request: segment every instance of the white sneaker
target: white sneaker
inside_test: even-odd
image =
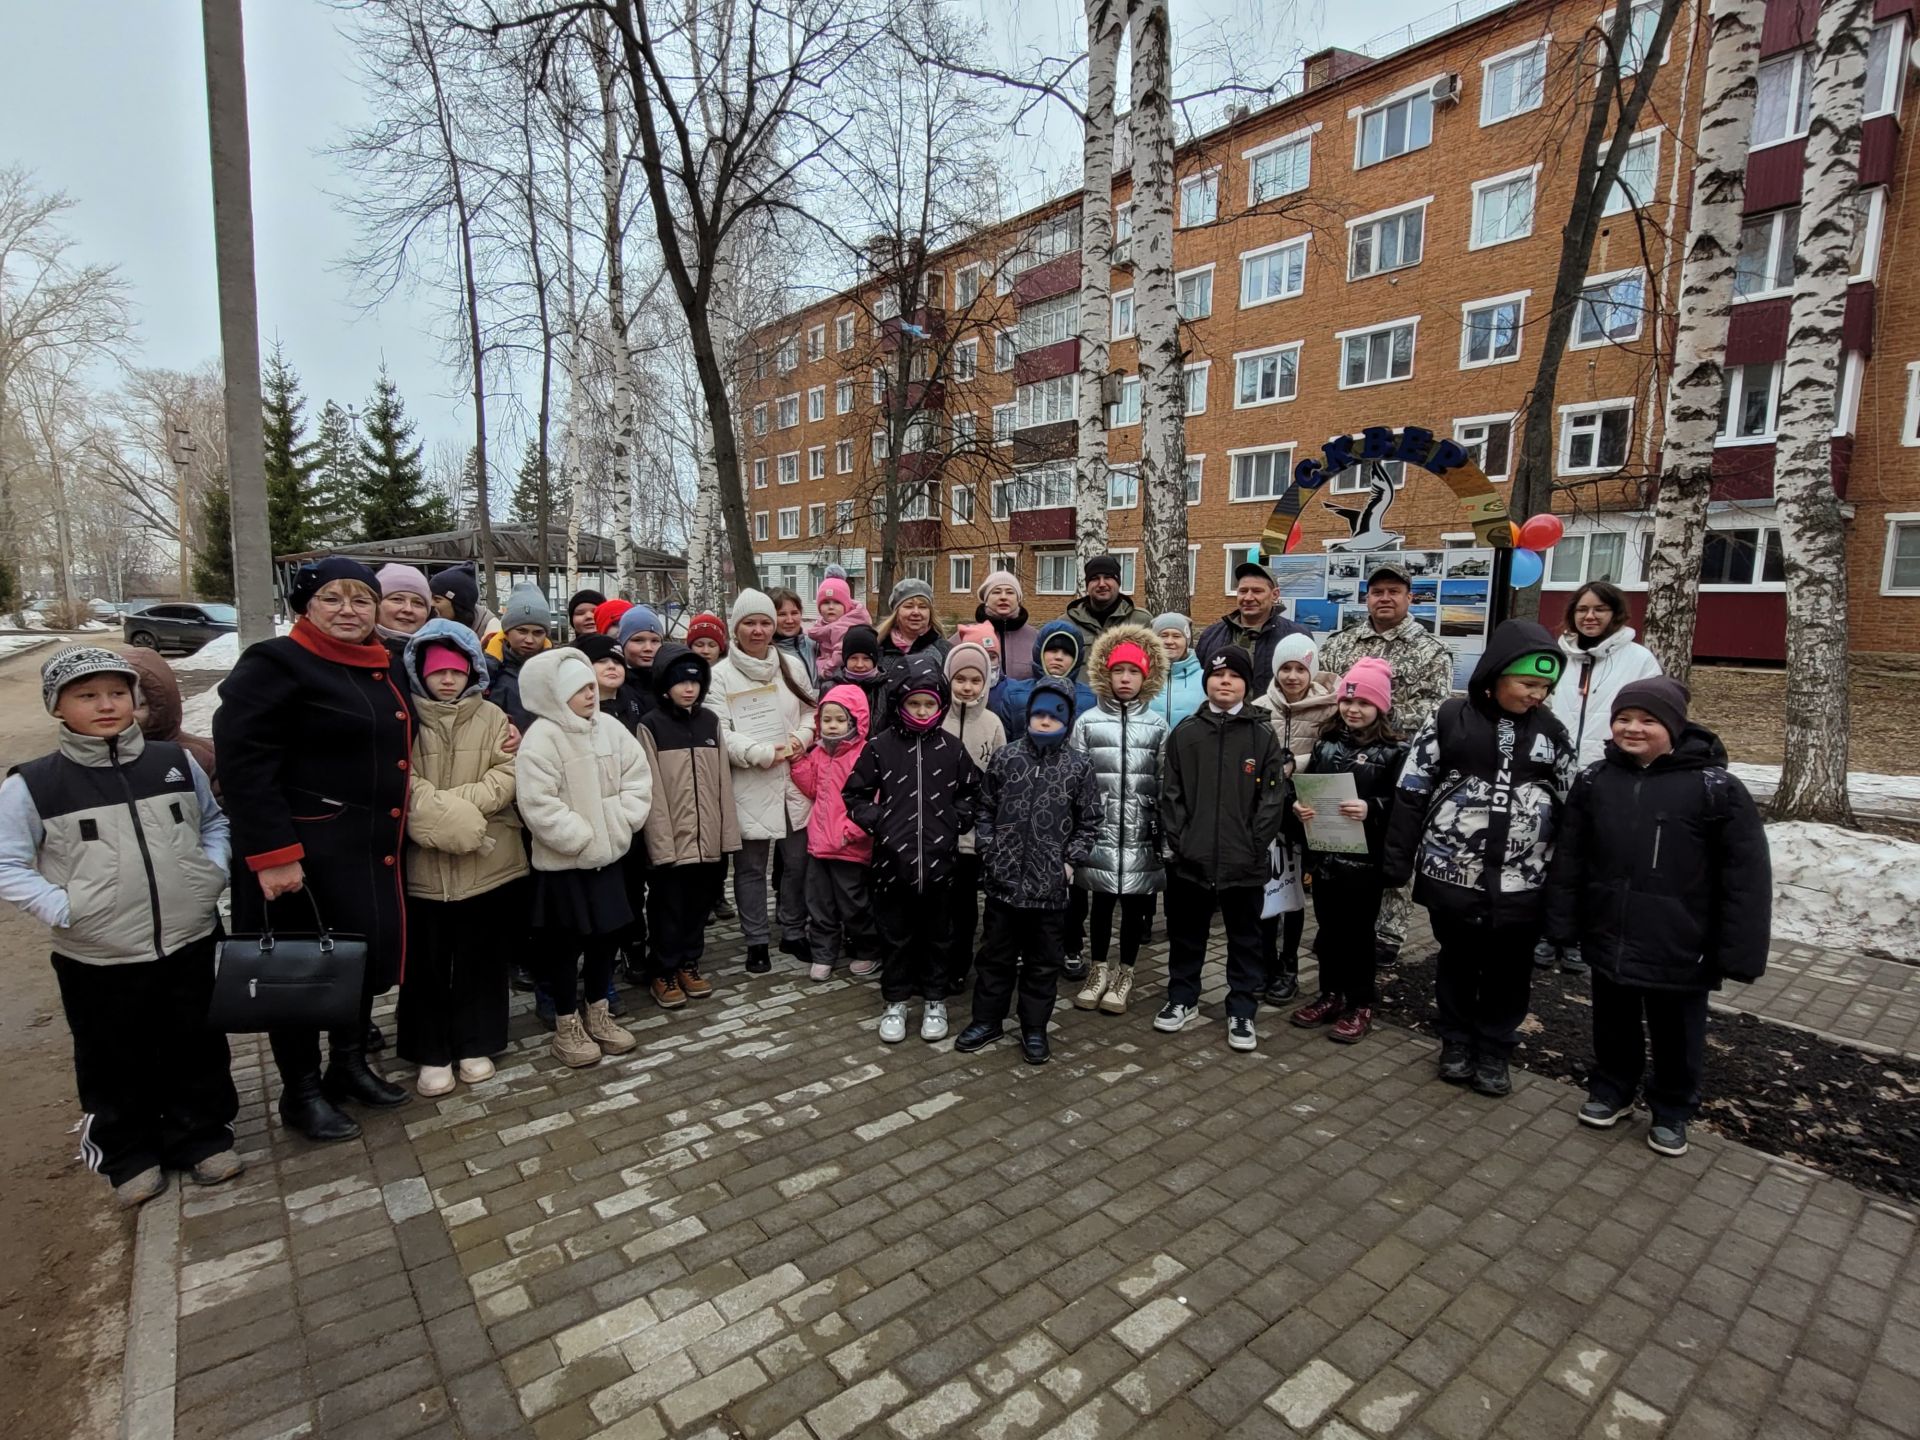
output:
[[[1247,1052],[1257,1049],[1257,1039],[1252,1018],[1244,1017],[1230,1017],[1227,1023],[1229,1047],[1237,1051]]]
[[[1184,1005],[1169,1000],[1154,1018],[1153,1025],[1156,1030],[1169,1033],[1181,1031],[1197,1014],[1197,1007]]]
[[[446,1095],[455,1089],[454,1069],[449,1066],[423,1066],[419,1072],[416,1083],[416,1091],[421,1097],[432,1098]]]
[[[809,968],[809,979],[814,982],[825,982],[831,980],[833,966],[820,962],[813,962]]]
[[[495,1066],[489,1057],[465,1057],[458,1062],[457,1071],[459,1080],[465,1083],[474,1084],[482,1083],[493,1078],[496,1072]]]
[[[881,1018],[879,1029],[879,1036],[882,1041],[889,1044],[901,1042],[905,1039],[907,1031],[907,1006],[905,1002],[895,1002],[887,1005]]]
[[[935,1042],[945,1038],[948,1033],[948,1022],[946,1004],[940,1001],[929,1001],[925,1004],[920,1032],[921,1039],[928,1042]]]

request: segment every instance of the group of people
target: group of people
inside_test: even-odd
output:
[[[1122,1016],[1164,891],[1168,978],[1153,1028],[1175,1033],[1196,1020],[1214,915],[1226,930],[1226,1044],[1249,1052],[1263,999],[1297,1027],[1356,1044],[1373,1029],[1379,968],[1396,960],[1412,902],[1433,919],[1441,1079],[1501,1097],[1537,964],[1592,969],[1595,1064],[1581,1121],[1609,1127],[1634,1103],[1652,1040],[1650,1145],[1680,1154],[1701,1087],[1708,992],[1764,969],[1771,884],[1764,831],[1717,738],[1687,717],[1688,695],[1634,642],[1624,595],[1599,581],[1574,596],[1561,637],[1527,621],[1499,625],[1457,697],[1450,652],[1409,614],[1413,578],[1390,559],[1373,564],[1365,622],[1320,641],[1286,617],[1262,565],[1238,567],[1234,610],[1199,633],[1184,614],[1146,617],[1121,590],[1118,562],[1096,556],[1063,619],[1034,627],[1014,574],[988,575],[971,622],[944,629],[924,581],[897,583],[877,625],[837,572],[819,584],[812,623],[793,592],[741,590],[726,615],[693,614],[676,637],[652,608],[583,591],[566,606],[567,641],[537,586],[516,586],[496,618],[481,608],[474,574],[320,559],[297,572],[292,633],[250,646],[222,685],[211,744],[180,733],[178,694],[158,657],[68,648],[42,670],[60,746],[0,784],[0,894],[49,924],[87,1126],[85,1151],[129,1205],[157,1195],[170,1168],[210,1185],[238,1173],[226,1040],[204,1023],[229,876],[233,931],[259,934],[287,895],[304,890],[330,929],[367,940],[358,1017],[322,1037],[316,1027],[272,1031],[282,1121],[315,1141],[357,1136],[353,1108],[400,1105],[409,1094],[375,1069],[374,997],[398,984],[395,1047],[423,1097],[486,1081],[505,1046],[512,970],[525,961],[559,1062],[580,1067],[629,1051],[617,965],[667,1011],[711,996],[703,949],[730,870],[750,975],[770,971],[774,941],[815,980],[878,975],[880,1041],[948,1037],[950,1000],[973,991],[953,1048],[973,1054],[1016,1032],[1021,1058],[1043,1065],[1063,979],[1076,1009]],[[1317,994],[1301,996],[1298,959],[1309,901],[1316,917]],[[1317,814],[1302,776],[1342,776],[1332,814]]]

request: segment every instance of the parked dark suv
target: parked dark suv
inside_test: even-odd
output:
[[[162,601],[150,604],[123,617],[123,633],[127,643],[147,648],[193,653],[218,636],[237,631],[237,611],[229,604]]]

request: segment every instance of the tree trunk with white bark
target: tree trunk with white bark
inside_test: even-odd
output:
[[[1724,379],[1724,358],[1743,215],[1745,169],[1755,101],[1757,66],[1765,0],[1720,0],[1713,11],[1693,179],[1691,220],[1681,274],[1673,364],[1666,392],[1660,481],[1655,505],[1644,641],[1658,658],[1665,673],[1684,682],[1690,674],[1701,564]]]
[[[1188,611],[1187,514],[1185,497],[1184,379],[1174,278],[1175,141],[1171,100],[1172,70],[1168,0],[1142,0],[1130,16],[1134,226],[1132,248],[1142,410],[1142,440],[1138,479],[1142,502],[1142,548],[1145,565],[1145,604],[1151,613]]]
[[[623,167],[615,105],[615,75],[611,53],[602,42],[592,48],[602,111],[601,165],[604,238],[614,384],[611,493],[617,591],[637,594],[638,558],[633,532],[633,499],[638,418],[639,388],[630,335],[632,318],[628,310],[624,266]]]
[[[1078,439],[1074,493],[1077,551],[1081,564],[1108,549],[1108,445],[1102,387],[1109,365],[1113,228],[1112,185],[1119,52],[1124,33],[1124,0],[1087,0],[1088,72],[1083,156],[1078,418]]]
[[[1842,327],[1850,275],[1866,52],[1874,11],[1872,0],[1831,0],[1820,14],[1816,37],[1795,285],[1779,405],[1775,481],[1785,565],[1787,620],[1786,745],[1782,775],[1771,809],[1775,817],[1845,824],[1851,819],[1847,782],[1849,720],[1846,525],[1831,473],[1831,452],[1842,366]]]

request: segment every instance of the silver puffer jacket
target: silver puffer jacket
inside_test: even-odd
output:
[[[1157,820],[1163,751],[1170,732],[1167,722],[1149,703],[1165,683],[1169,666],[1156,635],[1145,627],[1127,624],[1103,631],[1094,644],[1088,667],[1088,681],[1100,702],[1077,719],[1069,745],[1089,757],[1102,808],[1098,835],[1089,858],[1076,869],[1076,883],[1099,893],[1132,894],[1159,890],[1164,884]],[[1107,663],[1116,646],[1136,645],[1150,660],[1141,695],[1123,704],[1112,693]]]

